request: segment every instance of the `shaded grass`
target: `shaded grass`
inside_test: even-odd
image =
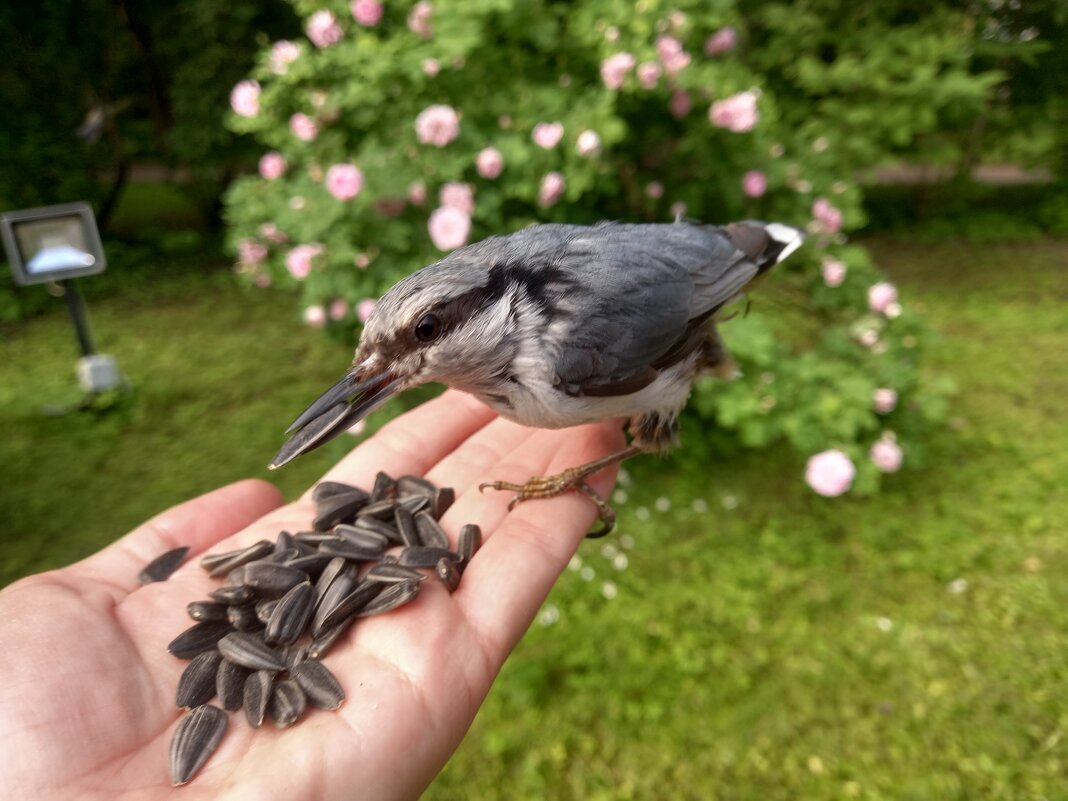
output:
[[[1068,458],[1062,399],[1068,396],[1065,243],[973,247],[959,243],[923,247],[876,239],[872,249],[901,288],[904,302],[924,306],[941,338],[926,369],[951,375],[959,387],[951,433],[932,444],[928,469],[893,476],[878,498],[825,500],[806,491],[800,459],[775,449],[684,471],[673,461],[636,460],[617,537],[582,545],[581,567],[558,584],[544,614],[551,625],[535,625],[509,663],[464,744],[428,793],[429,798],[956,799],[1067,798],[1068,560],[1065,552]],[[72,390],[74,345],[61,311],[6,330],[0,348],[0,510],[5,518],[4,579],[69,561],[102,545],[161,508],[230,480],[260,474],[292,415],[335,378],[351,350],[301,326],[291,298],[243,291],[225,274],[175,278],[94,302],[91,310],[101,350],[116,354],[138,391],[112,414],[43,418],[36,409]],[[271,476],[292,497],[340,454],[347,443],[336,443]]]

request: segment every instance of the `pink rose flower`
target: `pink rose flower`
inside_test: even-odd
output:
[[[418,140],[424,144],[431,144],[439,148],[444,147],[457,138],[459,134],[459,118],[456,112],[451,106],[438,104],[429,106],[418,115],[415,121],[415,128]]]
[[[369,254],[362,252],[354,256],[354,263],[357,268],[361,269],[365,269],[371,264],[371,258]]]
[[[763,196],[767,189],[767,180],[766,176],[763,172],[755,170],[750,170],[745,173],[743,177],[743,190],[745,195],[749,197],[755,198]]]
[[[563,136],[564,132],[563,124],[559,122],[547,123],[541,122],[536,124],[532,132],[532,138],[535,144],[545,149],[550,149],[556,146]]]
[[[874,329],[869,328],[860,333],[859,339],[860,343],[866,347],[873,348],[879,343],[879,333]]]
[[[276,151],[270,151],[262,156],[258,165],[259,171],[262,177],[267,180],[274,180],[280,177],[286,170],[287,165],[283,156]]]
[[[448,251],[460,247],[465,244],[470,233],[471,225],[471,219],[469,215],[460,209],[449,206],[443,206],[433,211],[428,221],[428,229],[432,242],[439,250]]]
[[[547,208],[553,206],[560,200],[564,193],[566,185],[564,176],[559,172],[554,171],[547,174],[543,178],[539,189],[538,198],[538,203],[540,207]]]
[[[342,38],[343,32],[333,12],[324,9],[318,11],[311,15],[306,24],[306,33],[308,37],[317,47],[322,48],[334,45]]]
[[[814,218],[820,229],[828,233],[836,233],[841,229],[843,220],[841,211],[835,207],[825,198],[819,197],[814,200],[812,207],[812,213]]]
[[[303,141],[312,141],[317,137],[319,130],[318,124],[310,117],[302,113],[295,113],[290,118],[289,125],[291,132],[299,139]]]
[[[298,280],[304,280],[311,271],[313,259],[322,252],[322,246],[316,243],[293,247],[286,256],[286,266],[291,275]]]
[[[280,231],[274,223],[264,223],[258,229],[261,236],[268,241],[275,244],[281,244],[286,242],[288,238],[284,233]]]
[[[627,74],[635,67],[636,59],[630,53],[622,52],[613,55],[603,61],[600,70],[603,82],[610,89],[620,89]]]
[[[353,0],[350,6],[350,10],[355,21],[361,25],[371,27],[378,25],[382,18],[383,14],[383,4],[375,0]]]
[[[681,42],[674,37],[665,35],[658,37],[656,44],[657,52],[665,71],[669,75],[675,75],[691,63],[691,56],[684,51]]]
[[[431,23],[432,11],[433,11],[431,3],[426,0],[420,0],[412,9],[408,17],[407,23],[410,30],[423,39],[430,39],[433,35]]]
[[[234,112],[240,116],[247,117],[255,117],[260,111],[260,95],[261,89],[258,81],[248,80],[242,80],[233,87],[230,96],[230,103]]]
[[[322,305],[317,304],[305,308],[303,312],[303,319],[306,324],[313,327],[322,327],[326,321],[326,312]]]
[[[877,388],[873,393],[873,408],[879,414],[887,414],[893,411],[896,407],[898,399],[898,395],[895,390],[888,388]]]
[[[710,120],[714,126],[726,129],[738,133],[752,131],[759,119],[759,112],[757,106],[757,95],[751,91],[744,91],[712,104],[709,114]]]
[[[874,443],[869,452],[869,457],[877,469],[884,473],[893,473],[899,470],[903,462],[903,450],[892,438],[884,437]]]
[[[426,202],[427,196],[427,191],[425,185],[421,182],[414,182],[408,186],[407,195],[410,203],[417,206],[421,206]]]
[[[588,157],[597,154],[601,148],[601,140],[598,134],[592,130],[586,130],[579,135],[576,141],[576,151],[580,157]]]
[[[897,291],[893,284],[886,282],[880,282],[873,285],[869,288],[868,295],[869,306],[872,311],[878,313],[885,313],[890,305],[897,302]]]
[[[680,119],[686,116],[692,108],[692,102],[688,93],[680,89],[676,89],[672,93],[669,103],[669,109],[673,116]]]
[[[503,170],[504,163],[503,156],[500,151],[492,147],[487,147],[480,151],[476,158],[476,167],[479,175],[484,178],[492,180],[497,178]]]
[[[661,73],[661,69],[660,65],[654,62],[644,62],[637,67],[636,74],[641,86],[646,89],[655,89]]]
[[[828,450],[811,456],[807,463],[805,477],[806,482],[815,492],[826,497],[836,497],[849,490],[856,473],[855,467],[847,455],[839,450]]]
[[[251,239],[244,239],[239,242],[238,247],[239,260],[243,265],[252,266],[257,265],[265,259],[268,253],[267,248],[263,245],[255,240]]]
[[[300,56],[301,49],[297,43],[286,40],[281,40],[272,45],[269,57],[269,68],[272,73],[282,75],[288,71],[288,66]]]
[[[364,176],[357,166],[348,162],[331,166],[326,174],[325,184],[328,192],[336,199],[342,201],[348,201],[358,196],[364,185]]]
[[[331,320],[336,321],[342,320],[347,316],[349,308],[348,302],[342,298],[338,298],[331,302],[328,310],[328,314]]]
[[[474,191],[471,184],[459,182],[447,182],[442,186],[439,196],[440,205],[457,209],[468,215],[472,214],[474,210]]]
[[[664,187],[660,182],[654,181],[646,185],[645,192],[648,197],[652,199],[658,199],[662,197],[664,193]]]
[[[706,54],[710,56],[728,52],[736,47],[737,41],[737,33],[733,27],[729,26],[721,29],[707,39],[704,48]]]
[[[846,277],[847,271],[846,265],[839,260],[827,258],[823,260],[821,267],[821,271],[823,279],[826,285],[833,288],[841,285]]]
[[[252,279],[254,284],[260,288],[266,288],[272,285],[272,281],[271,277],[268,273],[262,272],[257,272]]]
[[[432,78],[437,76],[440,71],[440,64],[437,59],[427,58],[422,63],[423,73]]]
[[[357,315],[361,322],[365,323],[368,321],[376,307],[376,300],[369,298],[365,298],[358,303],[357,308]]]

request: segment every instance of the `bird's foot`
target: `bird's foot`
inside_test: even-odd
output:
[[[588,538],[600,538],[611,532],[616,522],[615,512],[608,504],[586,481],[588,477],[608,466],[638,453],[639,449],[633,445],[624,450],[582,466],[569,468],[556,475],[544,477],[533,477],[523,484],[500,481],[490,481],[479,484],[479,490],[483,491],[488,488],[511,491],[516,493],[509,503],[509,511],[524,500],[555,497],[572,489],[582,493],[591,499],[597,507],[603,525],[600,529],[587,535]]]

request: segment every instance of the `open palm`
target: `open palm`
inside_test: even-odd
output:
[[[166,582],[139,586],[136,574],[151,558],[175,546],[190,545],[192,558],[210,549],[228,550],[306,527],[314,512],[309,494],[284,507],[276,489],[265,482],[245,480],[166,511],[107,549],[71,567],[25,579],[0,592],[0,768],[6,797],[148,799],[179,791],[185,798],[328,799],[396,799],[417,797],[456,749],[497,673],[595,517],[595,507],[575,494],[521,504],[509,514],[505,493],[478,493],[478,483],[491,479],[519,481],[593,460],[621,446],[619,425],[601,424],[555,432],[528,429],[497,418],[491,411],[461,393],[449,392],[394,421],[338,464],[325,478],[370,487],[377,471],[424,475],[439,485],[455,487],[457,499],[442,521],[453,543],[462,523],[481,525],[487,541],[467,569],[459,589],[452,596],[436,581],[427,581],[419,600],[387,615],[365,619],[349,631],[324,660],[345,689],[347,700],[338,712],[309,714],[290,730],[279,731],[269,724],[254,732],[241,714],[231,714],[228,731],[214,756],[187,787],[171,790],[167,748],[180,714],[173,693],[184,664],[167,653],[167,643],[190,624],[184,606],[218,586],[191,559]],[[602,494],[610,490],[611,470],[590,482]]]

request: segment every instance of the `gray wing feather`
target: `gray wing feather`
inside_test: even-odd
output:
[[[677,223],[660,225],[541,226],[530,229],[529,239],[551,236],[560,239],[553,265],[565,273],[574,296],[564,298],[564,308],[571,312],[572,324],[557,356],[557,375],[565,390],[577,393],[602,391],[615,384],[627,392],[635,391],[656,378],[651,365],[686,334],[691,322],[706,315],[735,296],[757,273],[757,269],[722,231],[712,226]]]

